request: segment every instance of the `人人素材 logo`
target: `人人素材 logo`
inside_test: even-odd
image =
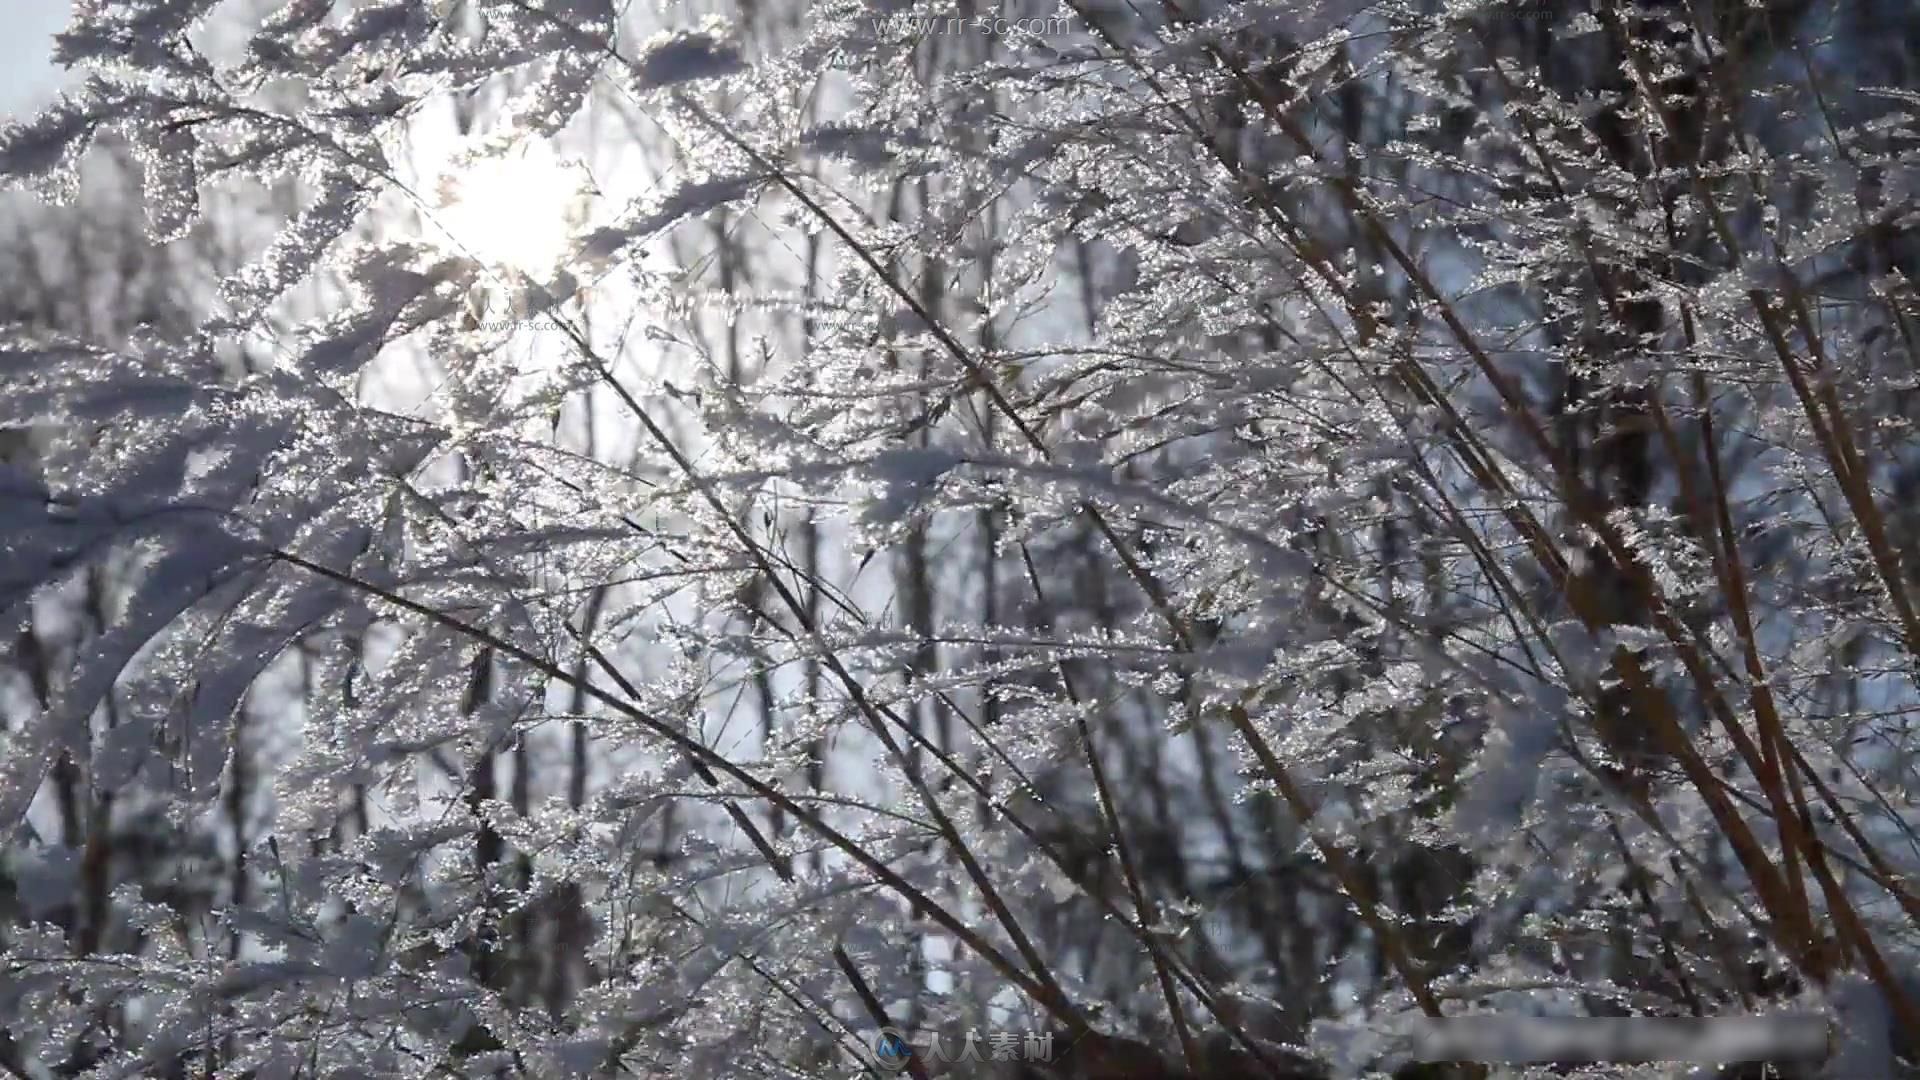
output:
[[[897,1072],[905,1069],[912,1057],[913,1048],[900,1032],[884,1028],[875,1037],[873,1046],[875,1061],[884,1068]]]

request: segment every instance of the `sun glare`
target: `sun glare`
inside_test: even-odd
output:
[[[539,279],[549,276],[567,253],[574,207],[585,180],[577,168],[560,161],[546,144],[534,141],[504,152],[464,154],[440,182],[435,220],[463,252],[493,266]]]

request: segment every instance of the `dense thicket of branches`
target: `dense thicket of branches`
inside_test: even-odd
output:
[[[246,16],[208,0],[82,3],[57,55],[93,72],[81,90],[0,136],[0,174],[58,197],[96,135],[133,146],[154,247],[54,228],[0,257],[8,326],[0,364],[0,820],[0,1067],[25,1076],[837,1075],[867,1067],[876,1029],[1048,1031],[1059,1052],[1036,1076],[1477,1075],[1475,1067],[1408,1065],[1399,1019],[1469,1013],[1696,1016],[1807,1007],[1835,1018],[1834,1076],[1894,1075],[1920,1018],[1910,715],[1920,696],[1920,455],[1913,442],[1919,12],[1897,0],[1624,0],[1377,4],[741,5],[697,26],[595,0],[289,1],[215,49],[205,27]],[[205,298],[166,274],[212,194],[294,183],[304,206]],[[476,221],[485,169],[547,146],[584,164]],[[432,151],[460,145],[437,194]]]

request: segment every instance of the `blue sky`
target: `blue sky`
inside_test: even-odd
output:
[[[12,118],[36,108],[50,98],[58,88],[61,72],[48,62],[52,35],[65,26],[71,9],[70,0],[0,0],[0,67],[0,113]]]

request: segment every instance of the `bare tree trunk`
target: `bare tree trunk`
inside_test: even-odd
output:
[[[496,755],[490,743],[482,743],[468,777],[466,805],[477,824],[473,850],[474,871],[483,900],[483,912],[478,929],[466,948],[477,982],[490,987],[498,987],[498,889],[492,873],[503,853],[503,839],[486,819],[483,804],[496,797]],[[491,650],[482,648],[471,663],[462,711],[469,715],[476,714],[492,695],[493,677],[493,659]]]

